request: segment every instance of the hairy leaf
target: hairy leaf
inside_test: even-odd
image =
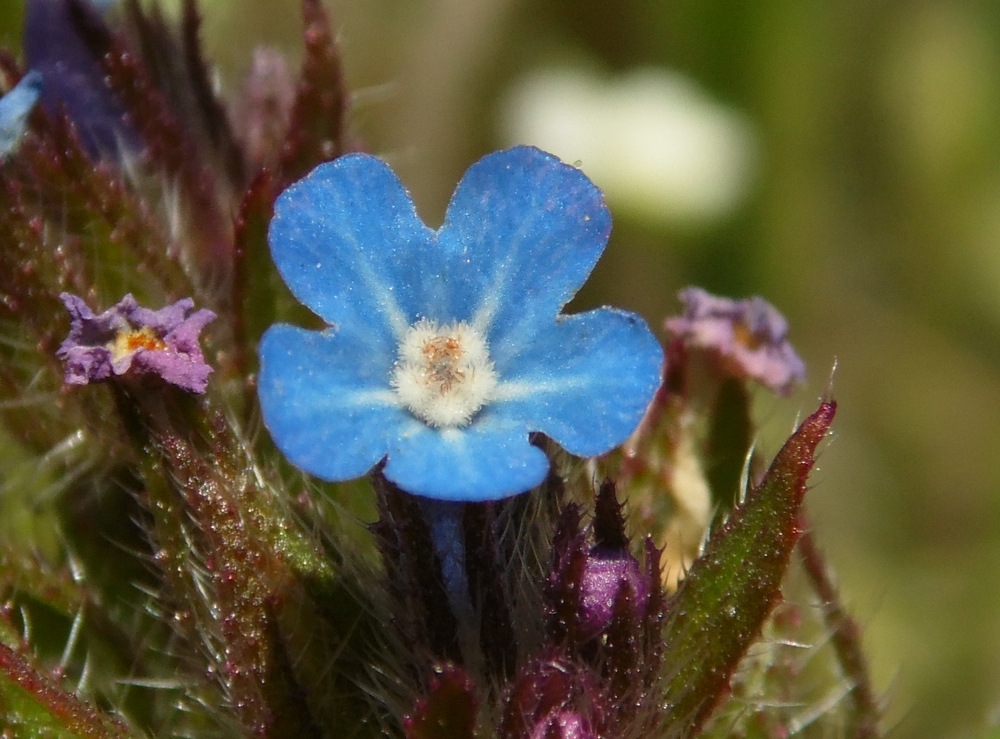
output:
[[[730,678],[742,657],[757,638],[766,619],[779,598],[781,583],[794,547],[801,534],[800,509],[818,443],[826,436],[837,406],[833,401],[824,402],[795,432],[776,457],[762,482],[733,513],[725,525],[715,532],[701,557],[695,562],[671,604],[667,625],[665,663],[671,672],[664,701],[669,706],[671,735],[694,736],[728,690]]]

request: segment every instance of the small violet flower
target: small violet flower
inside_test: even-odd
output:
[[[795,383],[805,380],[805,365],[787,340],[788,326],[783,316],[767,301],[757,296],[738,301],[715,296],[697,287],[688,287],[678,295],[685,306],[684,315],[668,319],[665,324],[668,331],[685,342],[689,346],[714,352],[722,361],[725,371],[736,377],[754,379],[779,394],[786,395],[790,393]]]
[[[80,297],[64,292],[61,298],[71,316],[71,331],[57,351],[57,356],[65,362],[65,383],[72,385],[82,385],[128,374],[155,375],[167,382],[193,393],[204,393],[209,375],[214,369],[205,362],[199,343],[199,335],[203,328],[217,316],[211,311],[202,309],[192,313],[194,302],[189,297],[156,311],[140,307],[131,294],[125,296],[118,304],[98,315],[94,314]]]
[[[0,161],[12,154],[16,149],[26,128],[29,115],[38,101],[42,86],[42,77],[38,72],[28,71],[15,86],[0,99]]]
[[[404,490],[432,498],[469,501],[495,499],[523,492],[542,482],[548,470],[547,457],[529,442],[529,432],[544,432],[571,453],[585,457],[604,453],[625,440],[640,420],[659,383],[663,352],[641,317],[608,307],[572,316],[560,312],[587,277],[604,249],[612,225],[600,191],[578,170],[534,148],[519,147],[489,155],[472,166],[458,186],[439,231],[423,225],[399,179],[376,157],[353,153],[321,166],[279,196],[269,234],[274,261],[293,293],[331,326],[320,333],[282,324],[271,327],[261,341],[259,391],[264,419],[277,445],[301,469],[331,481],[358,477],[385,459],[383,474]]]

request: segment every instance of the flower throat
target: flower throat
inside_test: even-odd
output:
[[[460,427],[468,424],[479,410],[493,398],[497,384],[497,377],[485,339],[478,331],[463,321],[443,325],[425,318],[410,326],[400,343],[397,360],[392,373],[391,384],[404,406],[418,418],[435,427]]]

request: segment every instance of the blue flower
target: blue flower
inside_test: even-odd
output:
[[[26,129],[29,116],[39,98],[42,84],[41,75],[33,71],[28,71],[15,86],[0,99],[0,161],[12,154],[16,149]]]
[[[470,168],[456,190],[440,231],[422,224],[403,185],[385,164],[370,155],[352,154],[320,166],[278,197],[269,234],[273,257],[282,276],[296,296],[331,326],[320,333],[282,324],[269,328],[260,345],[259,393],[264,420],[279,448],[301,469],[330,481],[360,477],[385,458],[383,475],[408,492],[437,499],[467,501],[496,499],[526,491],[543,481],[549,467],[545,453],[529,442],[529,432],[543,432],[575,456],[593,456],[609,451],[631,434],[658,386],[663,358],[661,347],[640,316],[607,307],[573,316],[560,313],[588,276],[604,248],[612,225],[600,191],[578,170],[534,148],[520,147],[488,155]]]

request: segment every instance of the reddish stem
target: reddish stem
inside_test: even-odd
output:
[[[806,573],[815,592],[820,599],[826,625],[832,631],[832,643],[842,670],[853,686],[850,692],[854,705],[853,723],[851,736],[857,739],[875,739],[879,736],[878,727],[880,711],[870,678],[868,664],[862,649],[861,629],[857,622],[844,608],[830,570],[817,546],[809,528],[806,524],[797,545]]]
[[[106,739],[112,737],[123,737],[127,735],[127,728],[111,716],[103,715],[73,694],[61,689],[41,674],[18,652],[5,644],[0,643],[0,670],[6,678],[14,682],[48,710],[51,715],[63,723],[66,728],[88,739]]]

